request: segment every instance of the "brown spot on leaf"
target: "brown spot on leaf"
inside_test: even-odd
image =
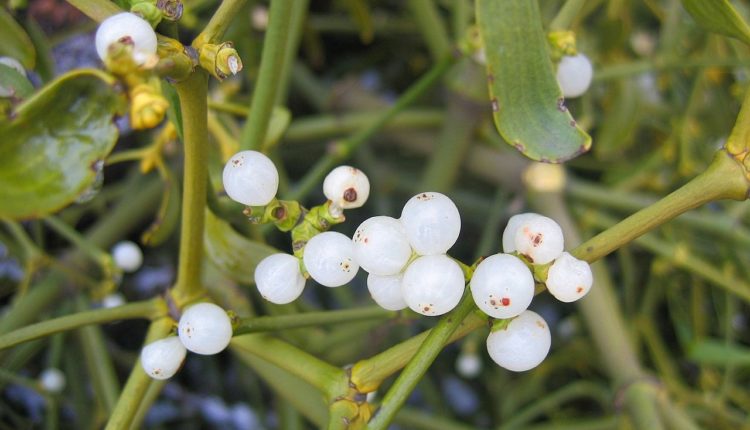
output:
[[[499,112],[500,108],[500,106],[498,101],[496,98],[492,98],[491,101],[492,112]]]

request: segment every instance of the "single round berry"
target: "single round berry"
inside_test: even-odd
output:
[[[557,258],[549,268],[546,282],[547,288],[554,297],[563,302],[573,302],[585,296],[591,288],[593,283],[593,276],[590,266],[587,261],[580,260],[574,257],[567,252],[563,252],[561,256]]]
[[[386,276],[400,273],[411,257],[412,251],[403,225],[396,219],[385,216],[376,216],[366,220],[358,227],[353,236],[352,241],[354,245],[354,259],[367,272],[378,275]]]
[[[339,287],[351,281],[359,270],[359,266],[354,259],[354,247],[351,239],[341,233],[329,231],[318,234],[310,239],[305,246],[303,258],[306,270],[315,281],[327,287]]]
[[[125,272],[133,272],[137,270],[141,267],[143,260],[143,255],[139,246],[133,242],[129,241],[121,241],[114,246],[111,251],[112,257],[116,266],[123,270]]]
[[[63,391],[66,385],[66,376],[60,369],[54,368],[47,368],[39,375],[39,383],[44,390],[51,393],[59,393]]]
[[[436,255],[446,253],[455,243],[459,235],[461,224],[460,215],[456,206],[451,199],[441,193],[433,192],[425,192],[412,197],[404,206],[400,219],[404,226],[410,243],[414,250],[420,255]]]
[[[324,194],[333,204],[342,209],[348,209],[361,207],[368,200],[370,189],[370,184],[366,175],[359,169],[349,166],[339,166],[332,170],[324,179],[323,188]]]
[[[179,320],[178,329],[179,338],[187,350],[204,355],[210,355],[218,353],[225,349],[231,340],[232,334],[231,322],[226,312],[220,307],[212,303],[199,303],[186,309]]]
[[[104,297],[101,301],[101,306],[104,308],[112,308],[121,306],[126,303],[126,299],[122,294],[118,293],[113,293]]]
[[[466,378],[473,378],[479,375],[483,366],[482,361],[478,354],[474,353],[462,353],[457,357],[456,364],[456,370],[458,374]]]
[[[592,81],[593,75],[593,67],[588,57],[582,54],[572,56],[563,56],[559,64],[557,71],[557,79],[560,87],[565,98],[573,98],[578,97],[587,91]]]
[[[272,201],[278,191],[279,177],[278,172],[272,161],[265,155],[257,151],[247,150],[239,152],[230,158],[223,169],[223,183],[225,190],[230,198],[247,206],[263,206]]]
[[[140,359],[142,367],[146,373],[152,378],[162,380],[172,377],[180,368],[186,356],[186,348],[177,336],[172,336],[155,341],[143,347],[141,351]]]
[[[136,63],[141,65],[148,61],[148,59],[155,55],[157,50],[157,40],[155,32],[148,22],[136,15],[128,12],[113,15],[102,21],[97,30],[95,38],[95,43],[97,54],[103,61],[107,58],[110,45],[117,42],[127,44],[133,46],[133,58]]]
[[[257,266],[254,273],[254,279],[257,287],[262,297],[271,302],[277,304],[286,304],[291,302],[298,298],[303,291],[305,283],[305,279],[300,270],[299,261],[296,257],[283,253],[277,253],[269,256],[263,259]]]
[[[373,299],[378,305],[387,310],[396,311],[401,310],[407,307],[403,297],[401,286],[402,278],[401,274],[386,276],[382,276],[373,274],[369,274],[367,280],[368,289]]]
[[[534,296],[534,280],[530,270],[521,260],[514,256],[507,254],[495,254],[485,259],[478,265],[473,274],[470,282],[471,292],[476,305],[484,312],[494,318],[504,319],[516,316],[528,308]]]
[[[429,316],[441,315],[450,311],[459,303],[464,291],[464,280],[463,273],[459,265],[445,254],[419,257],[408,266],[404,273],[402,281],[402,293],[405,301],[412,310],[421,314]]]
[[[515,242],[515,236],[519,226],[526,221],[538,215],[534,213],[523,213],[511,216],[503,232],[502,239],[503,253],[511,253],[516,251]]]
[[[541,215],[537,215],[532,217],[529,217],[519,224],[515,234],[514,242],[516,250],[528,258],[534,264],[545,264],[551,262],[562,254],[564,247],[564,241],[562,229],[555,221],[547,217]]]
[[[529,370],[539,365],[548,354],[551,344],[551,336],[549,327],[542,317],[532,311],[527,310],[512,320],[505,329],[494,331],[487,337],[487,349],[490,356],[499,366],[512,371],[519,372]]]

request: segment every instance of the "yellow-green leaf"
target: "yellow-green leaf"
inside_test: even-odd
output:
[[[162,200],[155,219],[146,231],[141,235],[141,242],[145,245],[154,247],[160,245],[170,237],[179,223],[179,218],[181,206],[181,199],[179,182],[169,168],[165,166],[164,171],[164,191],[162,195]]]
[[[549,162],[561,162],[574,157],[588,150],[591,143],[591,137],[579,127],[565,106],[561,91],[557,83],[541,21],[537,0],[476,0],[476,15],[486,52],[490,99],[496,128],[506,141],[531,159]]]
[[[35,95],[19,105],[9,118],[0,118],[0,217],[19,219],[40,217],[56,211],[72,202],[93,184],[102,159],[111,151],[118,137],[118,132],[112,120],[116,112],[122,107],[123,99],[115,89],[116,80],[102,71],[82,69],[62,76],[44,87]]]
[[[205,224],[204,245],[207,256],[223,273],[236,282],[244,284],[249,284],[253,282],[255,268],[262,259],[269,255],[280,252],[268,245],[247,239],[235,231],[229,224],[217,217],[207,210]]]
[[[682,4],[694,19],[702,26],[708,30],[714,32],[738,39],[750,45],[750,28],[728,0],[682,0]]]
[[[0,7],[0,42],[0,56],[7,56],[12,57],[19,61],[25,68],[30,70],[35,67],[36,55],[33,43],[26,32],[4,8]]]

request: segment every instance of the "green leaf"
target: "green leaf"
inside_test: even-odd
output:
[[[574,157],[588,150],[591,144],[591,138],[577,124],[565,106],[561,91],[557,83],[546,41],[536,0],[476,0],[476,15],[486,52],[489,89],[495,124],[499,132],[507,142],[531,159],[558,163]]]
[[[290,124],[291,120],[291,112],[286,108],[279,106],[274,106],[269,123],[268,129],[263,146],[263,150],[267,150],[275,146],[286,131]]]
[[[115,89],[116,79],[101,71],[82,69],[62,76],[44,87],[36,95],[22,103],[12,115],[12,119],[0,118],[0,214],[0,218],[23,219],[45,216],[71,203],[94,183],[100,162],[112,149],[118,137],[117,129],[111,120],[122,105],[123,100]]]
[[[229,224],[217,217],[207,209],[206,213],[204,241],[205,250],[208,257],[223,273],[236,282],[243,284],[252,283],[255,269],[258,263],[264,258],[269,255],[280,252],[273,247],[245,238],[235,231]]]
[[[0,89],[0,93],[4,94],[11,93],[14,98],[24,99],[33,93],[34,89],[29,80],[15,69],[4,64],[0,64]]]
[[[696,21],[707,30],[728,36],[750,44],[750,28],[737,12],[728,0],[682,0],[682,3],[685,8]]]
[[[141,241],[144,245],[154,247],[160,245],[170,237],[178,224],[181,206],[181,197],[179,180],[177,180],[171,170],[165,166],[164,169],[164,191],[162,195],[162,200],[155,219],[146,231],[141,235]]]
[[[746,366],[750,366],[750,348],[744,347],[737,345],[727,344],[722,341],[716,340],[705,340],[694,343],[689,349],[689,358],[694,361],[703,364],[725,366],[731,364]]]
[[[31,40],[26,32],[4,8],[0,7],[0,42],[0,56],[7,56],[12,57],[19,61],[27,69],[33,69],[35,66],[36,56],[34,46]]]

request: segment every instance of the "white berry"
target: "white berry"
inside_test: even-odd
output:
[[[162,380],[170,378],[178,371],[184,360],[186,355],[186,348],[177,336],[172,336],[158,340],[147,345],[141,350],[140,360],[144,371],[152,378]]]
[[[473,378],[479,375],[483,366],[482,361],[478,354],[474,353],[462,353],[457,357],[456,364],[456,370],[458,374],[466,378]]]
[[[554,297],[563,302],[573,302],[585,296],[590,290],[593,283],[593,276],[590,266],[587,261],[580,260],[574,257],[567,252],[563,252],[561,256],[556,259],[549,269],[546,282],[547,288]]]
[[[514,215],[509,219],[502,236],[502,247],[504,253],[511,253],[516,251],[515,242],[515,235],[520,225],[524,222],[538,215],[534,213],[523,213]]]
[[[257,287],[262,297],[271,302],[277,304],[286,304],[291,302],[298,298],[302,293],[305,285],[305,279],[300,270],[299,261],[296,257],[283,253],[277,253],[269,256],[263,259],[257,266],[254,273],[254,279]]]
[[[278,172],[272,161],[265,155],[257,151],[248,150],[239,152],[230,158],[223,169],[223,183],[225,190],[230,198],[247,206],[263,206],[269,203],[275,196],[278,190],[279,178]]]
[[[143,260],[143,255],[139,246],[131,241],[121,241],[114,246],[111,251],[112,257],[116,266],[126,272],[133,272],[137,270],[141,267]]]
[[[463,273],[458,263],[442,253],[441,255],[422,256],[413,261],[407,268],[402,278],[402,293],[405,301],[412,310],[421,314],[429,316],[441,315],[450,311],[459,303],[464,291],[464,280]]]
[[[494,331],[487,337],[487,349],[490,356],[497,364],[506,369],[517,372],[529,370],[539,365],[548,354],[551,344],[551,336],[549,327],[542,317],[532,311],[527,310],[512,320],[505,329]]]
[[[407,307],[403,297],[401,286],[402,278],[401,274],[386,276],[382,276],[373,274],[369,274],[367,280],[368,289],[373,299],[378,305],[387,310],[396,311],[401,310]]]
[[[44,390],[51,393],[58,393],[62,392],[65,387],[66,383],[66,378],[64,373],[60,370],[56,368],[47,368],[40,374],[39,379],[39,383]]]
[[[460,215],[456,206],[451,199],[441,193],[433,192],[425,192],[412,197],[404,206],[400,219],[404,226],[410,243],[416,252],[421,255],[434,255],[446,253],[455,243],[459,235],[461,224]]]
[[[562,254],[564,247],[564,241],[562,229],[555,221],[547,217],[540,215],[526,218],[524,221],[520,223],[516,231],[514,241],[516,251],[525,256],[534,264],[545,264],[550,262]]]
[[[126,303],[126,299],[122,294],[118,293],[113,293],[104,297],[101,301],[101,306],[104,308],[112,308],[121,306]]]
[[[351,239],[341,233],[329,231],[319,234],[310,239],[305,246],[303,258],[305,267],[312,278],[322,285],[329,287],[339,287],[351,281],[359,270],[359,266],[354,260],[354,247]]]
[[[582,54],[572,56],[563,56],[559,64],[557,71],[557,79],[560,87],[565,98],[573,98],[578,97],[587,91],[592,81],[593,75],[593,67],[588,57]]]
[[[528,308],[534,296],[534,280],[530,270],[521,260],[514,256],[507,254],[495,254],[485,259],[478,265],[473,274],[470,282],[471,292],[476,305],[485,313],[495,318],[504,319],[516,316]]]
[[[179,320],[178,327],[179,338],[183,344],[189,351],[205,355],[212,355],[220,352],[228,346],[232,336],[232,328],[230,319],[224,309],[212,303],[199,303],[186,309]]]
[[[323,189],[325,197],[333,203],[331,204],[343,209],[348,209],[361,207],[368,200],[370,189],[370,184],[366,175],[359,169],[349,166],[339,166],[334,169],[324,178]]]
[[[397,274],[402,270],[412,255],[412,249],[407,238],[405,228],[399,220],[385,216],[376,216],[366,220],[358,227],[353,236],[354,252],[355,261],[365,270],[370,273],[384,276]]]
[[[126,12],[114,15],[102,21],[97,30],[95,38],[95,43],[97,54],[103,61],[107,58],[110,45],[116,42],[132,45],[133,49],[133,58],[136,63],[141,65],[147,62],[150,58],[156,54],[157,48],[157,40],[155,32],[149,23],[135,14]]]

